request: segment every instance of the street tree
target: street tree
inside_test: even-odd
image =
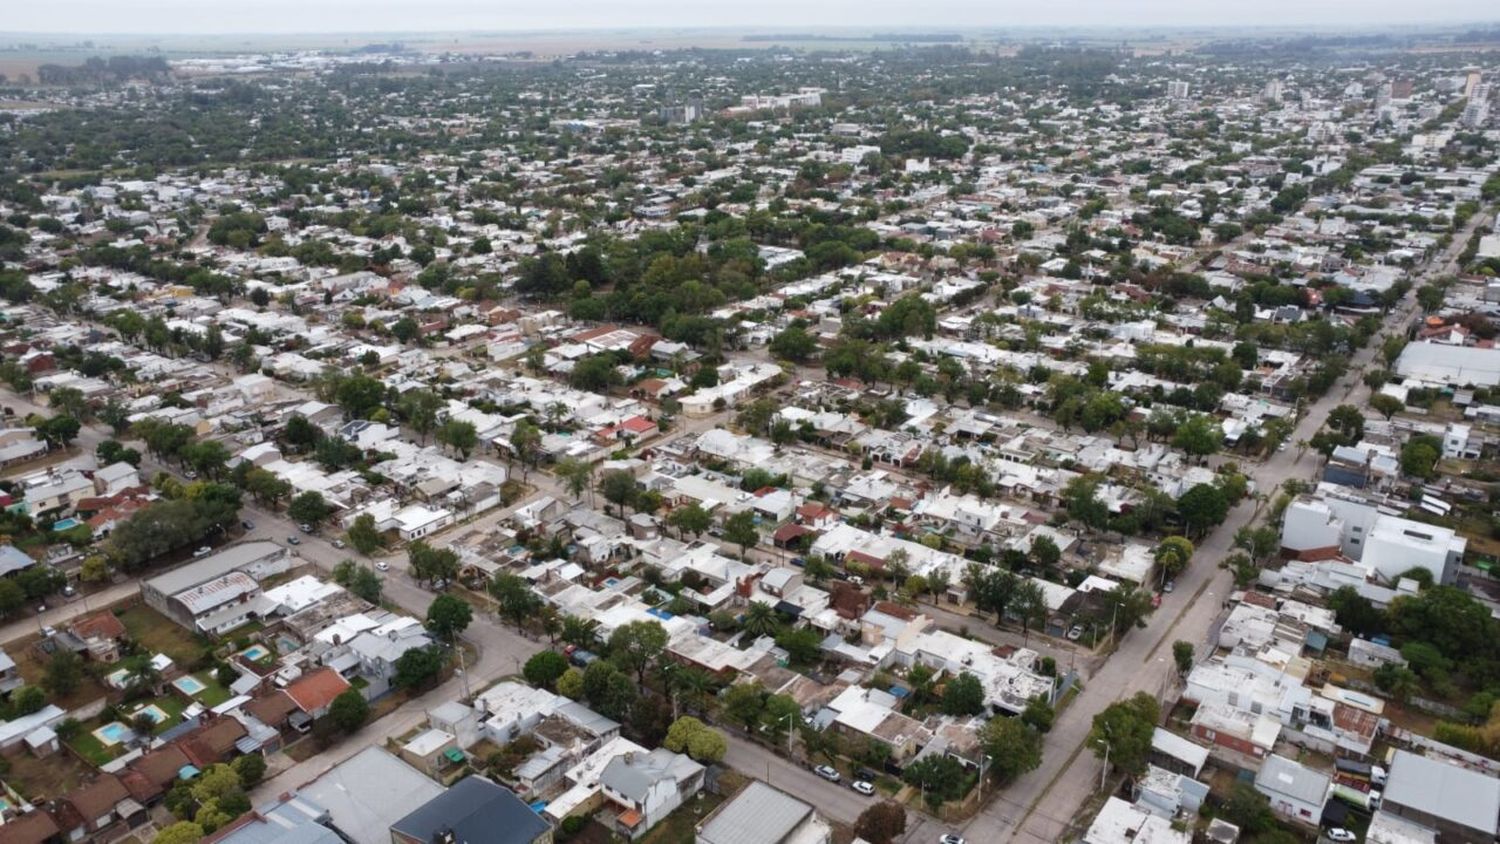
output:
[[[452,645],[456,639],[471,623],[473,614],[471,606],[461,598],[451,595],[443,594],[437,596],[429,606],[426,618],[426,628],[441,640]]]
[[[1160,709],[1157,700],[1150,693],[1138,692],[1129,699],[1113,703],[1094,717],[1087,743],[1097,756],[1104,758],[1107,754],[1109,764],[1121,771],[1134,776],[1144,772],[1151,745],[1151,740],[1160,717]]]
[[[999,715],[987,722],[980,735],[983,751],[989,756],[988,772],[1001,784],[1008,784],[1020,776],[1040,766],[1042,759],[1043,740],[1041,732],[1022,720]],[[1046,723],[1049,728],[1051,723],[1049,718]]]

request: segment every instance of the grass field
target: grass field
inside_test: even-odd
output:
[[[209,646],[207,640],[194,635],[154,610],[142,604],[126,610],[119,615],[131,638],[151,653],[163,653],[185,668],[195,664]]]

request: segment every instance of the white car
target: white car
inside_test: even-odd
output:
[[[212,553],[212,548],[208,546],[204,546],[198,548],[193,555],[194,558],[202,558]]]
[[[1085,629],[1080,625],[1075,625],[1066,632],[1066,638],[1070,641],[1076,641],[1082,638]]]
[[[871,783],[863,780],[857,780],[851,783],[851,788],[862,795],[871,796],[875,794],[875,788]]]
[[[939,844],[966,844],[965,839],[956,834],[946,833],[941,836],[939,840]]]
[[[389,564],[384,561],[377,561],[375,564],[375,568],[380,571],[389,571]]]
[[[826,765],[819,765],[813,769],[818,776],[835,783],[841,781],[841,774],[835,769]]]
[[[1358,840],[1356,834],[1344,828],[1333,828],[1326,830],[1324,834],[1329,841],[1336,842],[1355,842]]]

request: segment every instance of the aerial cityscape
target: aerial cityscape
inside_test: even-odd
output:
[[[213,12],[78,0],[0,20],[0,844],[971,844],[1061,842],[1092,844],[1442,844],[1500,840],[1500,7],[1279,2],[1216,13],[1190,3],[1080,3],[1076,20],[1033,8],[1009,26],[939,0],[926,19],[882,5],[770,3],[754,26],[738,10],[665,24],[685,3],[581,4],[471,24],[481,5],[324,0]]]

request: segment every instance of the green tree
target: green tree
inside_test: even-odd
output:
[[[754,637],[773,636],[781,629],[781,620],[772,605],[762,602],[752,602],[747,608],[744,616],[743,627],[746,632]]]
[[[323,523],[331,513],[331,508],[319,491],[311,490],[296,496],[291,502],[288,508],[288,515],[292,520],[315,528]]]
[[[1218,451],[1223,441],[1223,431],[1219,424],[1210,417],[1200,414],[1192,414],[1180,424],[1173,438],[1173,445],[1191,455],[1200,456],[1212,454]]]
[[[1175,577],[1185,570],[1195,551],[1193,544],[1183,536],[1170,536],[1163,540],[1155,549],[1153,555],[1156,563],[1164,572],[1167,577]]]
[[[583,672],[576,668],[570,667],[557,681],[557,692],[562,695],[572,700],[582,700],[584,695]]]
[[[599,483],[599,491],[609,503],[616,505],[622,516],[640,500],[640,491],[633,474],[626,470],[613,470],[602,474]]]
[[[727,717],[744,725],[746,729],[753,727],[760,718],[763,711],[765,694],[758,682],[734,684],[721,696],[723,713]]]
[[[883,801],[867,807],[857,818],[854,828],[855,837],[873,844],[891,844],[906,831],[906,811],[898,804],[891,801]]]
[[[1190,642],[1179,640],[1173,643],[1173,657],[1179,674],[1185,675],[1192,669],[1194,658],[1194,645]]]
[[[1101,758],[1108,754],[1109,763],[1119,770],[1134,776],[1144,772],[1151,745],[1151,740],[1160,717],[1159,704],[1153,696],[1144,692],[1138,692],[1131,698],[1111,704],[1094,717],[1087,744]]]
[[[426,628],[441,640],[451,645],[472,621],[472,607],[464,600],[453,595],[443,594],[437,596],[429,606],[426,617]]]
[[[205,837],[206,833],[203,827],[191,821],[178,821],[160,830],[153,839],[153,844],[195,844]]]
[[[678,531],[681,537],[691,533],[695,538],[712,527],[712,516],[695,501],[675,508],[667,516],[667,523]]]
[[[1193,535],[1200,535],[1210,528],[1222,523],[1228,513],[1229,503],[1227,496],[1218,486],[1211,484],[1197,484],[1187,491],[1178,502],[1178,508],[1187,531]]]
[[[989,757],[988,771],[1002,784],[1010,783],[1023,774],[1035,769],[1041,765],[1043,745],[1042,732],[1027,723],[1023,714],[1022,720],[998,715],[985,725],[980,735],[983,750]],[[1051,727],[1050,707],[1046,707],[1049,714],[1045,721],[1047,729]]]
[[[786,651],[793,662],[801,664],[809,664],[815,662],[821,654],[822,636],[815,630],[803,627],[782,630],[776,637],[776,644]]]
[[[818,349],[818,341],[799,324],[794,323],[774,336],[767,348],[774,356],[802,364],[815,355]]]
[[[374,517],[371,513],[361,513],[355,519],[347,531],[348,542],[361,554],[368,555],[381,548],[384,544],[383,537],[377,529]]]
[[[252,787],[260,782],[264,776],[267,767],[264,757],[256,752],[235,759],[232,766],[242,787]]]
[[[421,690],[433,685],[444,667],[444,659],[438,648],[434,647],[409,649],[396,660],[393,684],[398,688],[410,690]]]
[[[461,459],[467,460],[477,445],[478,441],[476,429],[472,422],[455,419],[449,419],[442,423],[437,432],[436,437],[437,441],[451,448],[460,455]]]
[[[69,648],[57,648],[48,661],[44,678],[42,683],[55,697],[65,697],[73,693],[78,687],[83,677],[84,667],[81,658]]]
[[[1370,397],[1370,406],[1382,415],[1385,419],[1389,420],[1397,413],[1403,410],[1405,406],[1403,402],[1394,396],[1382,393],[1378,393]]]
[[[646,673],[664,651],[668,641],[668,635],[660,623],[653,621],[635,621],[618,627],[609,638],[608,647],[611,657],[622,669],[635,672],[639,684],[644,687]]]
[[[692,716],[683,716],[674,721],[669,728],[663,745],[666,749],[679,753],[684,753],[700,763],[711,764],[721,762],[727,750],[727,743],[723,735]]]
[[[590,707],[606,717],[619,721],[626,721],[637,698],[636,687],[626,675],[622,673],[610,662],[599,660],[590,664],[583,672],[583,693]]]
[[[920,789],[929,808],[935,812],[945,802],[962,798],[967,777],[963,765],[951,756],[940,754],[933,754],[907,765],[903,773],[905,783]]]
[[[421,435],[424,445],[428,435],[435,429],[439,413],[444,405],[444,399],[429,389],[412,389],[403,394],[397,403],[397,411],[406,424]]]
[[[523,668],[523,675],[527,681],[536,686],[547,688],[552,688],[557,681],[568,669],[568,661],[563,655],[551,650],[546,650],[539,652],[528,659]]]
[[[529,583],[520,576],[506,572],[498,572],[488,585],[489,592],[497,601],[499,614],[519,629],[523,628],[527,620],[541,605],[541,599],[533,592]]]
[[[369,715],[369,706],[358,690],[349,689],[336,696],[329,707],[327,717],[336,729],[347,734],[357,731],[365,722]]]
[[[957,716],[981,714],[984,710],[984,693],[982,685],[976,676],[966,671],[947,681],[942,694],[941,709],[944,714]]]
[[[741,547],[741,558],[748,554],[748,548],[758,544],[759,538],[759,533],[755,523],[755,513],[750,510],[744,510],[731,516],[725,520],[723,534],[725,540]]]

